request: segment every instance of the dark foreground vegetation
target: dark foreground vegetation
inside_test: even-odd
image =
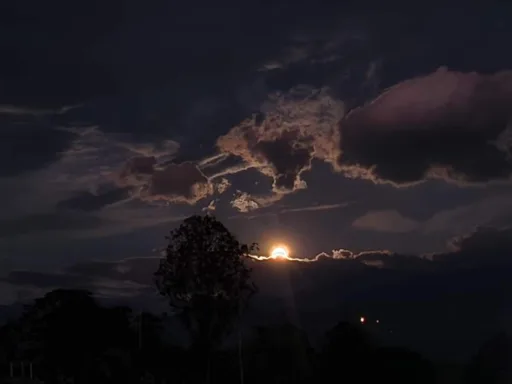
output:
[[[27,306],[23,314],[0,328],[0,382],[88,383],[239,383],[243,384],[278,383],[366,383],[387,382],[396,384],[431,383],[494,384],[511,382],[512,343],[506,335],[499,335],[484,345],[471,361],[461,367],[436,364],[407,349],[383,346],[361,326],[342,322],[326,333],[323,341],[314,348],[303,331],[291,324],[258,327],[249,335],[239,335],[238,328],[244,309],[257,289],[250,279],[251,272],[244,262],[254,247],[240,244],[221,223],[209,216],[193,216],[171,233],[166,255],[155,275],[155,282],[160,293],[168,299],[172,315],[158,316],[148,313],[137,313],[126,307],[102,307],[90,292],[77,290],[54,290]],[[166,332],[168,316],[179,319],[189,338],[189,344],[178,343]]]

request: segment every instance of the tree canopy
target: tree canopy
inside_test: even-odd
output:
[[[193,343],[208,344],[210,347],[221,342],[223,337],[231,330],[233,324],[256,289],[250,277],[251,271],[246,264],[248,254],[256,248],[255,244],[249,245],[241,244],[225,226],[213,216],[208,215],[202,216],[196,215],[188,218],[167,237],[169,243],[165,252],[165,256],[155,274],[156,283],[160,293],[168,298],[170,305],[181,318],[189,331]]]

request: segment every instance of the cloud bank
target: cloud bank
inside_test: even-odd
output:
[[[461,183],[481,183],[497,180],[509,179],[512,169],[509,138],[512,118],[512,72],[508,71],[489,75],[455,72],[442,68],[426,76],[408,80],[393,86],[367,105],[353,110],[340,122],[341,143],[339,164],[349,176],[366,178],[378,182],[388,182],[398,186],[411,184],[430,178],[440,178]]]

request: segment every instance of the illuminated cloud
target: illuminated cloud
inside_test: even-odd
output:
[[[240,158],[244,163],[230,167],[223,172],[219,172],[217,176],[240,172],[253,167],[273,181],[272,191],[277,194],[284,194],[308,187],[300,176],[310,169],[312,159],[318,159],[329,163],[336,168],[339,154],[339,135],[337,124],[344,112],[343,103],[332,98],[326,89],[319,90],[304,86],[299,86],[286,93],[277,93],[270,95],[267,101],[260,107],[260,113],[243,121],[217,140],[217,146],[220,152]]]
[[[496,195],[469,204],[437,212],[427,219],[422,221],[412,219],[405,216],[395,210],[390,210],[370,211],[353,221],[352,226],[358,229],[394,233],[403,233],[417,231],[425,234],[429,234],[443,232],[452,235],[457,235],[472,231],[474,227],[495,225],[512,217],[512,198],[508,195]]]
[[[231,183],[226,178],[222,178],[221,181],[216,184],[216,187],[217,193],[221,194],[225,192],[231,185]]]
[[[280,200],[283,198],[284,194],[280,193],[276,193],[262,196],[253,196],[246,192],[237,191],[234,198],[231,202],[231,206],[236,209],[240,212],[245,213],[261,208],[267,207]]]
[[[238,191],[235,197],[231,202],[231,206],[236,209],[240,212],[249,212],[256,209],[260,208],[259,204],[247,193]]]
[[[383,232],[401,233],[408,232],[415,230],[419,227],[419,223],[413,220],[403,216],[398,212],[394,210],[382,210],[380,211],[372,211],[367,213],[353,221],[352,226],[357,229],[378,231]]]
[[[192,163],[183,163],[179,164],[171,164],[160,170],[157,169],[153,174],[147,189],[143,189],[140,194],[143,199],[152,200],[165,200],[171,202],[176,202],[194,204],[198,201],[210,195],[214,192],[213,186],[201,171]]]
[[[78,106],[67,106],[56,109],[42,109],[13,105],[0,105],[0,115],[25,116],[35,117],[39,117],[51,115],[59,115],[64,114],[70,110]]]
[[[369,104],[351,111],[340,123],[342,155],[339,164],[349,176],[366,178],[378,182],[388,182],[398,185],[405,185],[421,181],[428,178],[440,178],[461,183],[478,183],[509,178],[512,170],[509,153],[510,143],[507,132],[510,128],[512,113],[512,72],[502,72],[491,75],[454,72],[441,68],[434,73],[402,82],[390,88]]]
[[[178,164],[170,164],[162,167],[158,166],[155,157],[136,157],[128,160],[119,174],[119,182],[121,186],[129,186],[140,187],[137,197],[147,201],[153,201],[158,200],[176,203],[183,203],[194,204],[215,192],[215,187],[194,163],[186,162]],[[224,190],[228,187],[224,178],[216,190]]]
[[[179,150],[180,146],[177,142],[170,140],[164,140],[156,144],[152,143],[119,142],[119,146],[123,147],[138,155],[146,157],[153,157],[158,158],[171,157],[176,154]]]
[[[202,211],[211,212],[215,211],[216,209],[216,204],[217,200],[212,200],[207,206],[202,209]]]
[[[274,216],[284,214],[306,212],[310,212],[323,211],[344,208],[351,204],[349,201],[344,203],[332,204],[316,205],[299,207],[295,207],[283,208],[276,211],[259,213],[254,214],[250,215],[242,215],[232,216],[228,219],[244,219],[251,220],[262,217]],[[243,210],[239,209],[240,212],[245,213],[249,212],[254,209],[249,209]],[[248,198],[246,193],[244,198]]]

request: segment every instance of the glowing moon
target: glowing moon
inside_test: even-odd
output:
[[[275,247],[271,250],[271,257],[274,259],[284,259],[288,258],[289,254],[289,251],[287,247],[285,246],[280,245]]]

